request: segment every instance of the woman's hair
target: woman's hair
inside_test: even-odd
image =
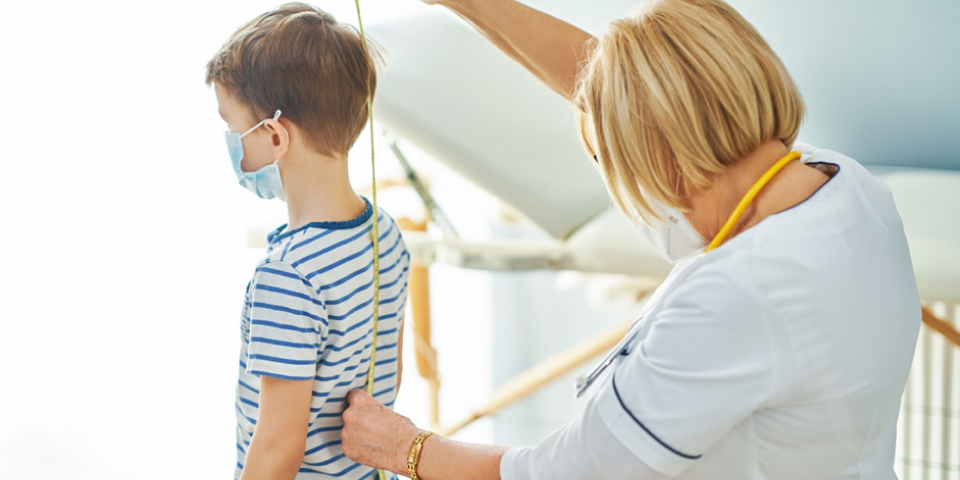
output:
[[[719,174],[769,140],[780,139],[789,149],[796,138],[804,115],[803,101],[787,70],[756,29],[731,7],[720,0],[651,0],[629,15],[612,23],[609,32],[599,40],[591,57],[582,70],[575,95],[581,139],[590,154],[595,156],[607,187],[616,205],[631,218],[656,218],[648,200],[656,200],[684,211],[688,208],[685,199],[690,187],[709,188],[713,174]]]

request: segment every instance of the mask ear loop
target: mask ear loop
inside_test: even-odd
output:
[[[277,121],[281,115],[281,110],[277,109],[272,120]],[[285,134],[287,138],[288,148],[290,143],[290,139],[289,132],[286,127],[283,127]],[[274,164],[278,165],[279,159],[275,159],[275,160]]]
[[[266,118],[252,127],[239,136],[242,138],[258,128],[266,122]],[[272,119],[276,121],[281,115],[281,110],[276,110],[276,111]],[[288,142],[289,140],[289,134],[288,136]]]
[[[260,122],[246,131],[240,135],[240,138],[247,136],[247,135],[261,126],[265,123],[265,120]]]

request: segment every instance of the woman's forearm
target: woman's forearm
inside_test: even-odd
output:
[[[464,443],[434,435],[427,438],[423,444],[417,473],[422,480],[442,480],[452,478],[464,480],[500,480],[500,463],[502,455],[509,449],[505,447]]]
[[[416,438],[421,431],[407,418],[383,406],[363,390],[354,390],[347,396],[348,407],[343,413],[344,426],[341,432],[342,448],[347,457],[354,461],[371,467],[388,470],[406,476],[408,455]],[[504,447],[480,445],[458,442],[435,435],[426,438],[421,447],[417,471],[419,477],[425,480],[500,480],[500,468],[501,458],[508,449]]]
[[[435,3],[442,4],[468,21],[493,43],[508,55],[526,68],[549,87],[568,100],[572,99],[580,66],[587,57],[596,40],[592,35],[566,22],[512,0],[440,0]]]

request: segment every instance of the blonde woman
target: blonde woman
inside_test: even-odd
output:
[[[581,137],[615,204],[636,224],[642,237],[676,266],[586,390],[590,399],[579,416],[535,446],[510,448],[469,444],[429,435],[359,391],[351,392],[342,435],[344,452],[357,462],[426,480],[469,479],[894,479],[893,462],[899,405],[920,324],[920,305],[903,229],[889,190],[856,162],[840,154],[795,142],[805,112],[801,96],[781,62],[753,26],[721,0],[654,0],[613,23],[599,40],[561,21],[510,0],[426,0],[449,7],[577,108]]]

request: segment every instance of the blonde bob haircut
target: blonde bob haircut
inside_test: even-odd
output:
[[[651,208],[650,199],[684,211],[690,211],[686,199],[692,188],[707,189],[715,177],[766,142],[777,138],[790,148],[797,137],[804,113],[803,101],[787,70],[756,29],[729,5],[719,0],[651,0],[623,19],[612,22],[608,33],[598,41],[578,80],[575,102],[581,139],[589,153],[594,156],[614,204],[632,220],[658,218]]]

